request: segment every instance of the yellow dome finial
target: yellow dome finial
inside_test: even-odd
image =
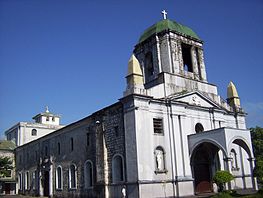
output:
[[[240,108],[240,101],[237,90],[233,82],[231,80],[227,88],[227,98],[228,104],[234,108]]]
[[[124,91],[124,95],[127,95],[133,93],[137,93],[137,92],[141,93],[142,89],[144,89],[144,85],[143,87],[144,82],[142,70],[139,62],[137,58],[136,58],[133,53],[130,59],[129,58],[128,67],[128,72],[126,77],[127,81],[127,87],[125,93]]]
[[[138,60],[134,55],[133,53],[129,60],[128,65],[128,72],[127,76],[132,75],[142,75],[142,71]]]

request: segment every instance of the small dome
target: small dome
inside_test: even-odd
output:
[[[181,34],[181,35],[190,37],[196,39],[200,41],[200,39],[194,31],[188,27],[180,24],[174,21],[168,20],[169,19],[165,19],[163,20],[162,20],[153,25],[144,31],[139,40],[139,43],[143,42],[151,36],[155,34],[159,33],[166,30],[169,30],[173,32]]]

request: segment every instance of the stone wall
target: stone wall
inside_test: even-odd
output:
[[[103,197],[105,192],[105,183],[113,186],[109,192],[116,193],[116,197],[121,196],[119,187],[123,182],[112,185],[112,164],[112,160],[115,155],[119,155],[123,157],[124,163],[125,159],[124,137],[123,116],[122,103],[116,103],[89,116],[79,121],[69,125],[51,134],[17,148],[16,152],[17,158],[17,173],[23,175],[22,184],[23,188],[18,191],[22,194],[41,195],[45,195],[45,182],[49,187],[49,194],[55,197]],[[85,189],[84,166],[87,160],[93,164],[93,186]],[[69,188],[69,170],[71,163],[76,166],[77,179],[76,180],[76,188]],[[63,184],[61,189],[57,189],[56,182],[56,168],[61,166],[63,175]],[[30,181],[27,186],[26,172],[29,172]],[[45,181],[45,174],[47,171],[49,175],[49,181]],[[34,183],[33,172],[36,172],[35,179]]]

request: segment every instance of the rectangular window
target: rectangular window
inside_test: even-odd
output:
[[[189,72],[193,72],[192,58],[191,53],[191,46],[187,44],[184,43],[183,42],[181,47],[182,49],[182,55],[184,67],[184,70]]]
[[[114,132],[117,138],[119,135],[119,127],[117,126],[114,127]]]
[[[86,136],[87,146],[90,146],[90,133],[87,133]]]
[[[153,122],[154,132],[156,134],[163,134],[163,119],[159,118],[153,118]]]
[[[61,150],[60,143],[57,144],[57,150],[59,156],[61,152]]]
[[[70,142],[71,146],[71,151],[75,150],[74,149],[74,144],[73,139],[72,137]]]
[[[49,155],[48,154],[48,148],[49,147],[45,146],[45,156]]]
[[[37,155],[37,151],[35,151],[35,160],[37,161],[38,160]]]

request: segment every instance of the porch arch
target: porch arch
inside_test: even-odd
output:
[[[192,157],[193,153],[196,149],[199,146],[204,143],[208,143],[212,144],[217,147],[220,149],[218,150],[222,150],[224,158],[225,157],[227,157],[227,152],[225,148],[218,142],[212,139],[201,139],[203,140],[199,141],[190,148],[190,160]]]
[[[231,147],[233,143],[238,145],[243,148],[246,152],[248,154],[249,158],[253,158],[252,150],[248,143],[243,137],[239,136],[235,137],[234,137],[229,141],[228,148],[228,152],[229,150],[228,154],[230,154],[231,148]]]
[[[213,192],[212,178],[216,171],[221,169],[222,164],[220,162],[220,155],[219,151],[221,151],[223,156],[221,157],[226,158],[227,154],[224,148],[218,142],[208,139],[203,139],[195,144],[192,148],[191,151],[191,157],[190,155],[192,174],[194,179],[195,193],[200,193]]]

